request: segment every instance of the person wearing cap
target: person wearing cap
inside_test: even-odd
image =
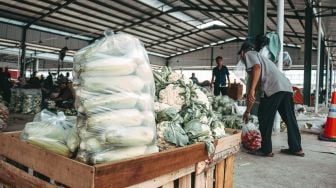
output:
[[[227,87],[226,78],[228,81],[228,85],[230,85],[230,81],[228,68],[224,65],[223,64],[223,57],[219,56],[217,56],[216,59],[215,58],[217,66],[213,69],[212,74],[211,84],[210,86],[211,88],[214,87],[214,95],[217,96],[221,94],[223,95],[227,95]]]
[[[251,79],[250,85],[247,89],[247,107],[243,117],[244,122],[247,123],[249,119],[251,109],[256,99],[256,89],[261,89],[261,97],[258,112],[259,127],[262,138],[261,148],[258,151],[251,153],[256,155],[272,157],[274,155],[272,151],[272,143],[271,139],[273,126],[276,113],[278,111],[287,126],[288,143],[289,147],[288,149],[282,149],[281,152],[292,155],[304,156],[301,145],[301,138],[294,110],[293,95],[292,85],[289,80],[277,67],[274,63],[254,50],[254,45],[245,40],[238,53],[246,68],[246,71]]]

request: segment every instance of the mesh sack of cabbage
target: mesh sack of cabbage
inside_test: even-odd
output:
[[[250,151],[255,151],[261,148],[261,136],[260,132],[255,124],[251,122],[247,122],[249,123],[242,125],[242,141],[243,147]]]
[[[120,160],[144,154],[156,152],[158,149],[155,144],[156,138],[155,134],[156,132],[154,112],[154,100],[155,90],[153,74],[149,63],[148,56],[141,42],[136,38],[127,34],[120,34],[112,35],[106,31],[106,37],[83,49],[76,53],[74,60],[74,83],[76,91],[76,96],[75,107],[79,113],[77,119],[77,124],[81,141],[77,158],[80,161],[91,164],[103,163]]]
[[[78,132],[76,126],[76,117],[71,117],[65,116],[63,112],[55,114],[46,110],[43,110],[34,117],[34,121],[26,124],[21,134],[21,140],[25,141],[29,143],[55,153],[61,155],[68,157],[72,157],[75,153],[79,145],[79,139]]]

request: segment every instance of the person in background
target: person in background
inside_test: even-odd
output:
[[[48,104],[45,103],[45,99],[48,99],[50,96],[54,88],[53,79],[51,74],[49,71],[47,78],[43,81],[41,85],[42,95],[42,107],[44,107]]]
[[[6,78],[10,81],[11,77],[8,67],[6,67],[5,70],[4,75],[5,73]]]
[[[227,82],[228,80],[228,85],[230,85],[230,81],[228,68],[223,64],[223,57],[219,56],[217,56],[216,59],[215,58],[217,66],[213,69],[212,74],[211,84],[210,86],[211,88],[214,87],[214,95],[217,96],[221,94],[223,95],[227,95]]]
[[[66,73],[65,79],[67,83],[70,81],[70,74],[71,73],[67,72]]]
[[[199,82],[195,75],[195,73],[192,73],[192,76],[190,78],[193,82],[195,84],[199,85]]]
[[[8,105],[10,104],[11,94],[11,85],[9,80],[6,74],[3,70],[3,68],[0,68],[0,92],[4,101],[5,101],[7,106]]]
[[[261,156],[273,157],[272,147],[272,143],[271,139],[274,120],[277,110],[287,126],[288,143],[289,147],[288,149],[281,149],[282,153],[299,156],[304,156],[301,145],[301,138],[294,110],[293,95],[293,90],[290,82],[283,73],[279,71],[275,64],[268,59],[264,57],[254,50],[254,45],[247,41],[245,41],[238,53],[246,68],[246,71],[251,79],[251,83],[247,90],[247,107],[243,117],[243,119],[246,124],[249,120],[250,112],[254,103],[256,100],[256,90],[259,89],[262,91],[258,112],[259,127],[262,138],[261,148],[255,152],[250,153]]]
[[[60,108],[72,108],[74,104],[74,98],[73,89],[71,87],[72,83],[68,83],[68,84],[64,81],[59,83],[60,85],[60,90],[59,94],[56,98],[52,99],[56,102],[56,106]]]
[[[30,88],[37,89],[41,88],[41,84],[40,81],[37,76],[36,77],[37,72],[33,72],[33,75],[32,73],[31,77],[28,82]]]

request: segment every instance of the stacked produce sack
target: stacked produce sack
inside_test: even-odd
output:
[[[59,112],[56,114],[46,110],[44,110],[39,113],[35,115],[33,122],[30,122],[26,124],[24,129],[21,134],[21,138],[22,140],[39,147],[57,154],[62,155],[68,157],[72,157],[77,150],[79,143],[79,139],[76,126],[76,116],[65,116],[63,112]]]
[[[205,143],[210,154],[214,152],[213,140],[224,137],[225,135],[224,124],[220,121],[215,113],[211,110],[208,96],[203,92],[201,88],[196,85],[189,79],[184,78],[180,73],[173,71],[169,67],[164,67],[159,71],[154,71],[156,95],[155,109],[158,134],[158,145],[161,151],[180,146],[183,146],[197,142],[203,142]]]
[[[40,89],[24,89],[16,88],[11,90],[12,92],[11,100],[10,109],[11,112],[27,114],[35,114],[40,112],[41,110],[41,104],[42,94]]]
[[[154,81],[147,54],[144,48],[138,39],[130,35],[124,34],[120,34],[112,35],[107,33],[105,38],[79,51],[75,56],[74,69],[74,84],[76,91],[76,108],[78,112],[77,125],[81,141],[77,159],[83,162],[93,164],[115,161],[157,151],[159,150],[155,145],[156,130],[155,127],[155,119],[153,110],[155,90]]]
[[[7,128],[7,123],[9,114],[9,110],[8,109],[4,104],[2,101],[1,96],[0,99],[0,131],[2,131]]]

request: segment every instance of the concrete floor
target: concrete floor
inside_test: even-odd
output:
[[[302,133],[302,144],[306,156],[304,157],[291,156],[279,153],[280,149],[288,147],[287,142],[287,133],[282,133],[273,137],[273,151],[276,155],[272,158],[268,157],[262,157],[250,155],[243,151],[238,154],[235,162],[234,177],[234,187],[237,188],[313,188],[336,188],[336,142],[322,142],[318,140],[316,135]]]

